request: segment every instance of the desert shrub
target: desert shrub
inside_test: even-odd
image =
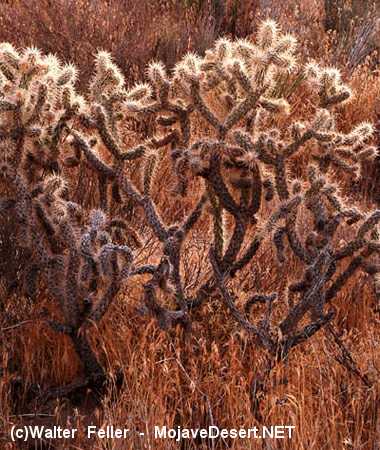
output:
[[[333,31],[332,39],[333,45],[333,61],[338,61],[345,66],[348,73],[352,73],[358,65],[362,64],[367,57],[374,53],[379,48],[377,36],[379,24],[378,7],[377,2],[372,0],[357,2],[349,2],[345,0],[325,0],[325,26],[326,30]]]
[[[127,76],[127,81],[132,83],[140,78],[147,63],[153,58],[162,59],[167,65],[172,65],[189,49],[202,51],[213,43],[220,33],[225,11],[224,1],[178,2],[166,1],[152,2],[146,1],[138,2],[127,0],[88,0],[72,1],[60,0],[52,2],[48,0],[18,0],[14,2],[3,2],[0,12],[0,41],[10,41],[17,47],[36,46],[47,53],[53,53],[66,61],[75,61],[82,75],[78,81],[81,87],[85,87],[91,75],[93,55],[100,49],[109,51]]]
[[[360,270],[376,278],[380,268],[376,261],[380,249],[377,232],[380,212],[355,207],[340,191],[339,182],[360,178],[363,163],[377,154],[368,144],[374,131],[369,123],[360,123],[344,133],[337,128],[335,114],[353,96],[349,87],[343,83],[338,69],[297,61],[295,37],[281,33],[275,22],[262,22],[255,41],[220,39],[202,57],[189,52],[169,73],[161,62],[152,62],[146,69],[147,80],[127,89],[123,75],[107,51],[98,51],[94,71],[84,96],[76,91],[77,69],[31,47],[19,51],[6,42],[0,46],[1,125],[0,210],[2,284],[12,290],[9,280],[16,282],[19,293],[36,302],[43,291],[55,306],[40,319],[69,338],[83,366],[85,379],[81,384],[102,388],[107,374],[87,338],[122,292],[127,299],[130,287],[141,281],[141,313],[153,317],[164,331],[177,326],[191,334],[193,316],[206,305],[221,301],[227,312],[225,320],[233,319],[252,337],[253,347],[261,348],[268,358],[263,380],[278,362],[285,360],[294,347],[307,341],[323,327],[334,336],[333,322],[336,311],[334,307],[344,285]],[[298,270],[263,292],[252,285],[243,310],[239,307],[228,283],[242,271],[253,269],[258,252],[264,248],[276,255],[269,270],[274,271],[293,260]],[[207,243],[206,259],[195,274],[185,272],[187,244],[196,243],[200,232]],[[307,117],[302,109],[299,117],[291,110],[301,84],[309,94],[314,109]],[[153,134],[143,139],[127,125],[132,121],[154,121]],[[162,210],[156,195],[163,183],[173,185]],[[83,176],[92,201],[77,193],[76,180]],[[259,280],[266,277],[268,267],[257,266]],[[293,161],[299,160],[295,175]],[[18,262],[7,266],[7,260]]]

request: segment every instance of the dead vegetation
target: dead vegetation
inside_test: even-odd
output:
[[[88,31],[79,23],[62,25],[62,33],[83,32],[75,46],[51,32],[31,28],[20,50],[10,44],[0,45],[0,158],[0,267],[2,356],[0,394],[2,428],[7,432],[16,420],[36,423],[119,424],[138,432],[160,425],[192,427],[290,423],[298,430],[291,442],[262,442],[263,448],[374,449],[379,433],[379,244],[378,225],[380,214],[373,203],[374,159],[377,153],[373,122],[379,78],[370,60],[352,70],[340,72],[330,66],[332,54],[327,35],[317,53],[314,42],[297,42],[274,22],[266,20],[246,39],[216,38],[222,28],[231,26],[231,3],[226,3],[227,18],[211,21],[194,46],[188,35],[175,46],[162,47],[162,34],[154,56],[145,34],[142,41],[136,31],[136,61],[123,59],[131,40],[101,36],[88,40],[94,48],[85,51],[87,59],[98,46],[115,51],[115,60],[106,50],[96,51],[95,62],[83,59],[80,44]],[[184,441],[183,449],[214,448],[258,448],[256,441]],[[117,16],[126,32],[133,18],[142,31],[153,10],[148,8]],[[38,49],[23,46],[41,41],[44,35],[51,51],[81,62],[80,69]],[[137,448],[178,448],[174,442],[144,442],[136,433],[127,444]],[[180,8],[168,3],[163,6],[170,14],[193,14],[195,5]],[[102,441],[89,443],[80,435],[72,448],[104,448]],[[320,23],[300,27],[299,34],[322,33]],[[287,21],[287,31],[305,15],[301,9]],[[205,20],[209,17],[213,3],[202,2]],[[47,21],[59,19],[52,9],[46,7]],[[88,14],[96,14],[97,1],[87,5]],[[80,8],[80,3],[61,2],[63,7]],[[114,441],[111,448],[125,448],[125,443]],[[153,56],[157,59],[145,68],[141,64]],[[320,14],[319,4],[311,2],[315,15]],[[74,16],[77,21],[84,19],[78,8]],[[4,448],[14,448],[3,435]],[[122,4],[110,2],[108,12]],[[62,448],[45,442],[46,448]],[[200,54],[186,52],[196,47]],[[166,33],[178,33],[172,26]]]

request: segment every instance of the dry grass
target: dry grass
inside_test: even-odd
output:
[[[120,425],[138,431],[152,430],[155,425],[202,427],[215,424],[221,427],[241,426],[250,427],[259,423],[252,417],[250,393],[252,381],[261,373],[265,360],[249,338],[230,320],[227,312],[215,299],[200,312],[201,317],[195,322],[192,336],[185,338],[179,331],[168,334],[158,330],[156,324],[138,316],[134,307],[134,300],[140,295],[132,285],[127,295],[119,299],[99,330],[94,331],[91,339],[112,375],[120,368],[125,376],[125,383],[116,398],[112,388],[101,406],[93,405],[90,395],[87,402],[84,397],[77,405],[62,401],[35,405],[38,414],[53,414],[54,418],[16,419],[14,415],[33,412],[22,405],[9,404],[7,389],[10,380],[4,377],[1,388],[3,426],[5,433],[14,421],[28,423],[59,423],[63,425],[69,421],[79,426],[92,423]],[[376,383],[370,390],[355,376],[349,373],[335,359],[340,350],[330,343],[330,338],[319,334],[303,347],[296,350],[285,364],[280,365],[272,373],[262,411],[264,424],[289,424],[297,426],[293,441],[275,441],[268,443],[274,449],[341,449],[350,448],[373,449],[379,432],[378,408],[380,393]],[[18,358],[21,363],[17,374],[27,386],[33,383],[46,386],[68,382],[81,372],[79,361],[74,360],[70,343],[62,338],[58,340],[55,334],[38,323],[27,323],[20,327],[3,331],[8,343],[2,357]],[[352,280],[339,298],[337,323],[345,344],[349,348],[361,371],[373,381],[378,380],[380,365],[378,316],[374,311],[372,295],[362,277]],[[106,444],[100,440],[88,443],[81,436],[71,448],[92,449],[119,449],[132,448],[177,449],[177,444],[166,441],[149,442],[135,435],[126,443],[114,441]],[[252,273],[249,269],[231,286],[243,301],[244,296],[241,287],[252,282]],[[215,442],[215,448],[252,449],[260,448],[257,443],[248,441],[234,441],[229,448],[222,442]],[[269,285],[275,283],[277,277],[286,276],[286,271],[279,267],[264,281]],[[268,261],[268,252],[264,249],[257,264],[273,268],[273,261]],[[188,449],[212,448],[210,442],[202,445],[190,441],[181,448]],[[47,305],[40,301],[29,315]],[[12,319],[21,320],[26,316],[20,312],[20,316]],[[288,270],[295,270],[296,266],[292,263]]]
[[[223,427],[250,427],[259,423],[252,414],[251,389],[253,380],[262,373],[266,357],[231,319],[216,295],[197,314],[192,335],[184,335],[182,330],[160,331],[154,322],[140,316],[138,309],[141,287],[131,283],[114,304],[99,329],[92,328],[91,342],[115,381],[100,406],[86,392],[77,403],[62,400],[30,404],[30,386],[46,387],[68,383],[82,373],[80,363],[75,357],[68,339],[58,336],[36,319],[47,309],[53,312],[53,307],[42,294],[34,304],[15,296],[0,299],[0,367],[13,367],[13,372],[4,372],[0,382],[0,448],[7,450],[21,448],[84,449],[179,449],[183,450],[220,449],[378,450],[380,438],[380,329],[379,306],[364,275],[358,275],[341,291],[337,305],[336,326],[359,369],[372,383],[371,389],[338,362],[340,350],[323,331],[292,353],[288,361],[278,366],[271,374],[266,395],[262,403],[262,424],[292,424],[297,428],[293,440],[256,442],[248,441],[184,442],[179,448],[178,443],[141,438],[137,432],[151,430],[156,425],[178,426],[196,428],[214,424]],[[207,22],[210,4],[204,1],[201,18],[194,14],[194,6],[185,9],[176,2],[167,1],[153,6],[149,3],[110,1],[36,1],[26,16],[27,1],[3,2],[0,17],[0,40],[8,40],[20,46],[32,44],[57,53],[65,59],[79,62],[87,79],[93,52],[100,46],[111,51],[131,82],[139,77],[146,62],[152,58],[161,58],[170,64],[189,49],[204,50],[219,32]],[[8,441],[8,432],[13,423],[70,424],[79,426],[91,423],[120,425],[135,431],[127,442],[94,440],[90,442],[82,435],[69,444],[42,447],[42,443],[19,448]],[[323,31],[323,10],[319,1],[308,0],[306,7],[291,12],[289,17],[276,10],[280,22],[308,37],[303,42],[303,52],[325,61],[332,56],[328,38]],[[375,119],[375,108],[380,89],[379,75],[368,60],[353,73],[351,83],[357,94],[354,100],[339,112],[339,122],[346,129],[358,121]],[[243,304],[250,287],[258,284],[257,271],[267,271],[261,289],[271,288],[301,271],[293,257],[285,266],[279,266],[270,247],[264,247],[255,262],[228,285],[236,295],[238,304]],[[225,29],[238,35],[249,35],[254,29],[252,13],[243,2],[227,2],[227,14],[223,22]],[[163,175],[155,187],[155,197],[164,216],[180,221],[194,198],[178,207],[167,201],[170,192],[164,168]],[[197,244],[187,249],[187,272],[194,274],[203,262],[203,241],[208,239],[199,228],[192,240]],[[369,166],[368,175],[355,199],[368,209],[373,197],[366,195],[374,183],[374,168]],[[314,105],[302,103],[304,92],[296,92],[299,101],[292,115],[296,116],[313,109]],[[119,369],[125,375],[123,387],[117,387],[116,374]],[[102,24],[89,20],[92,14],[106,21]],[[46,29],[39,26],[42,15]],[[14,34],[13,23],[20,25]],[[36,412],[37,417],[22,416]],[[58,15],[62,7],[68,9]]]
[[[220,32],[225,16],[230,10],[217,0],[210,1],[190,2],[187,7],[185,1],[160,0],[156,2],[125,0],[59,0],[52,2],[48,0],[18,0],[1,2],[0,17],[0,41],[8,41],[19,47],[35,46],[48,53],[54,53],[65,61],[75,61],[82,75],[82,88],[91,75],[93,56],[99,48],[111,52],[117,63],[128,76],[128,80],[132,83],[139,79],[148,61],[152,59],[159,59],[171,66],[185,53],[192,50],[203,51],[210,46]],[[246,16],[247,6],[237,8],[241,24],[232,24],[227,18],[224,26],[242,34],[250,33],[250,23],[254,9],[250,9],[251,16]]]

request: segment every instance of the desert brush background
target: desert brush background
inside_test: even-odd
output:
[[[380,307],[379,174],[380,114],[379,90],[380,4],[371,1],[319,0],[190,0],[176,1],[80,0],[0,1],[0,133],[0,449],[251,449],[380,450]],[[137,432],[152,430],[155,425],[194,428],[216,425],[227,428],[279,424],[295,425],[293,440],[154,440],[149,432],[142,439]],[[46,441],[10,442],[9,431],[13,424],[57,424],[79,428],[89,424],[123,426],[133,431],[129,440],[88,440],[81,432],[73,442]]]

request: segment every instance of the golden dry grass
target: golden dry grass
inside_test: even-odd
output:
[[[138,431],[152,430],[155,425],[180,426],[194,428],[216,424],[221,427],[250,427],[258,424],[251,411],[250,391],[252,382],[263,370],[265,358],[246,334],[233,322],[217,295],[197,313],[192,334],[185,336],[181,330],[160,331],[154,322],[140,316],[137,308],[142,288],[131,282],[112,307],[99,329],[92,328],[91,342],[112,376],[121,369],[125,380],[121,389],[111,388],[100,406],[93,403],[91,396],[77,405],[64,401],[36,403],[34,412],[25,396],[29,386],[35,384],[45,387],[69,383],[81,374],[81,368],[68,340],[57,335],[37,320],[45,308],[52,311],[52,306],[42,295],[34,305],[20,298],[11,297],[1,300],[0,344],[1,354],[0,367],[16,367],[15,375],[4,373],[0,381],[0,447],[8,450],[20,448],[7,441],[9,429],[15,423],[36,423],[84,425],[91,423],[120,425]],[[366,276],[360,275],[351,280],[340,294],[336,324],[361,373],[366,374],[373,384],[370,388],[335,360],[340,350],[323,331],[292,353],[288,361],[278,366],[271,374],[261,411],[264,425],[289,424],[296,426],[294,440],[256,442],[240,440],[225,442],[184,442],[180,447],[174,442],[142,439],[135,433],[127,442],[94,440],[90,442],[82,435],[69,444],[54,443],[55,447],[32,445],[24,448],[89,449],[123,449],[191,450],[211,448],[243,450],[248,449],[325,450],[377,450],[380,439],[380,327],[379,311]],[[339,112],[339,120],[344,129],[359,121],[375,119],[375,108],[380,89],[379,76],[368,61],[353,74],[351,83],[357,94],[354,100]],[[285,266],[279,266],[269,246],[262,249],[254,263],[228,285],[237,296],[238,305],[245,301],[249,287],[258,283],[256,271],[267,272],[261,289],[279,285],[290,276],[294,278],[300,269],[293,258]],[[291,22],[284,16],[279,18],[289,29],[298,28],[310,41],[304,41],[304,51],[320,60],[328,57],[330,49],[317,44],[329,42],[322,29],[321,2],[308,0],[308,5],[313,13],[308,15],[304,10],[291,16]],[[134,17],[134,24],[143,31],[143,38],[136,32],[123,48],[134,47],[135,60],[116,52],[116,60],[133,65],[137,73],[152,55],[151,48],[157,38],[146,31],[153,9],[147,8]],[[167,183],[168,167],[163,172],[155,187],[155,195],[164,217],[180,220],[193,202],[193,197],[179,207],[170,202],[170,187]],[[203,263],[202,241],[207,239],[200,227],[193,239],[198,245],[187,249],[187,271],[196,273],[199,264]],[[356,200],[368,208],[372,199],[365,194],[373,184],[373,168],[370,169]],[[179,22],[167,28],[162,24],[149,28],[150,32],[165,28],[164,39],[172,40],[181,26]],[[20,31],[16,44],[39,43],[36,29],[27,34]],[[100,37],[102,46],[113,51],[120,45],[120,36]],[[312,109],[313,105],[302,102],[302,92],[297,92],[299,106],[291,113],[296,115]],[[16,2],[7,6],[3,15],[12,21],[12,11],[21,12]],[[82,60],[82,50],[78,44],[69,59]],[[9,391],[10,385],[18,386],[11,377],[22,380],[20,390],[16,394]],[[240,27],[244,30],[246,8],[239,6]],[[59,52],[55,36],[45,49]],[[170,7],[163,24],[173,21],[171,2],[166,2]],[[41,415],[34,418],[15,416],[32,412]],[[187,49],[183,46],[175,49],[174,58]],[[124,20],[130,27],[132,18],[129,14]],[[91,58],[92,47],[86,51],[86,57]],[[76,17],[81,18],[78,1]]]

